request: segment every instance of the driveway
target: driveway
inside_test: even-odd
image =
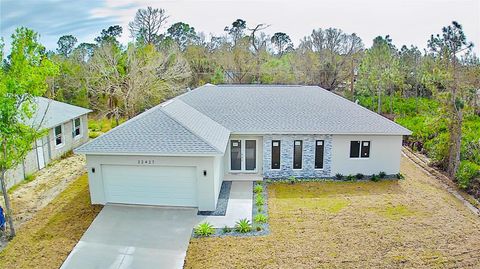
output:
[[[190,208],[170,208],[139,206],[115,205],[106,205],[96,218],[67,258],[61,269],[92,269],[97,268],[101,269],[140,268],[182,268],[192,231],[196,218],[196,209]]]

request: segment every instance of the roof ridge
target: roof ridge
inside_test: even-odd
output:
[[[170,118],[179,124],[186,129],[191,133],[202,140],[203,141],[216,150],[220,153],[224,153],[222,149],[220,149],[214,145],[209,141],[195,131],[193,129],[181,122],[175,117],[168,112],[162,107],[162,111]],[[176,99],[178,100],[174,100],[174,102],[180,102],[195,111],[199,114],[203,116],[207,119],[231,133],[231,131],[227,128],[221,124],[214,120],[209,117],[188,104],[184,102],[180,99]]]
[[[321,87],[317,86],[314,86],[336,97],[337,98],[345,100],[354,105],[362,109],[367,111],[369,113],[376,116],[376,117],[381,119],[389,123],[393,123],[393,124],[398,126],[411,133],[411,131],[403,126],[381,115],[359,104],[351,101],[344,97],[327,90]]]

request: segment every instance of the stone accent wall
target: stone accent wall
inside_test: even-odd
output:
[[[332,135],[265,135],[263,138],[263,176],[267,178],[276,179],[287,178],[291,176],[294,176],[298,178],[325,178],[332,177],[331,172],[332,148]],[[272,140],[281,140],[280,169],[276,170],[271,170],[271,160]],[[293,169],[293,156],[294,140],[303,140],[302,170]],[[324,140],[324,164],[323,169],[315,169],[315,140]]]

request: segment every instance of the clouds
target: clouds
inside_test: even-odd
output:
[[[248,25],[254,25],[258,23],[266,23],[272,26],[266,30],[270,34],[279,31],[288,33],[296,45],[302,37],[311,33],[312,29],[333,27],[340,28],[348,33],[357,33],[368,47],[375,36],[389,34],[396,45],[413,44],[421,48],[425,47],[430,34],[440,32],[442,26],[450,24],[452,20],[457,20],[463,25],[468,39],[474,42],[476,46],[475,50],[480,53],[480,1],[476,0],[324,0],[256,0],[168,0],[164,1],[144,0],[1,0],[1,17],[0,30],[8,46],[10,36],[16,27],[25,26],[32,28],[41,34],[41,41],[49,49],[55,49],[57,40],[61,35],[70,34],[74,35],[82,42],[92,42],[102,29],[114,24],[118,24],[125,28],[121,40],[122,44],[129,42],[128,22],[132,20],[137,9],[149,6],[156,8],[164,8],[171,17],[167,20],[169,25],[179,21],[185,22],[206,33],[223,34],[223,28],[238,18],[246,19]]]

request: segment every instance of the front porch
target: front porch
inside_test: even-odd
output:
[[[259,174],[245,173],[228,173],[224,175],[224,181],[261,181],[263,180],[263,176]]]

